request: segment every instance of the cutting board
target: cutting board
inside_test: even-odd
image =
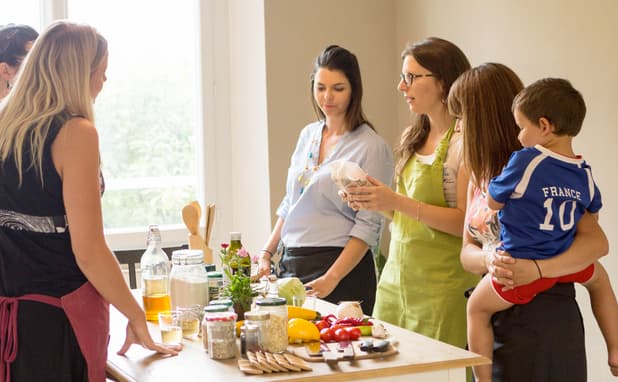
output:
[[[357,360],[366,359],[387,357],[398,353],[398,349],[390,343],[386,352],[374,352],[368,353],[359,349],[362,341],[353,341],[352,345],[354,348],[354,355],[353,359]],[[304,345],[289,345],[287,351],[309,362],[324,362],[324,358],[321,356],[310,356],[307,351]],[[337,343],[326,343],[325,345],[333,352],[337,352]],[[339,361],[345,361],[344,359]]]

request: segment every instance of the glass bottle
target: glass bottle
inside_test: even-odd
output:
[[[228,263],[232,271],[232,274],[237,274],[239,267],[239,261],[238,252],[242,247],[241,236],[241,232],[230,232],[230,244],[228,248]]]
[[[158,321],[158,313],[164,311],[169,311],[171,306],[170,302],[169,283],[169,278],[170,268],[169,261],[167,256],[161,247],[161,237],[158,225],[149,225],[148,230],[147,248],[140,260],[141,274],[141,285],[143,301],[143,306],[146,313],[147,320],[152,321]]]

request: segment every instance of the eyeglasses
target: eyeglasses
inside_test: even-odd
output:
[[[430,74],[419,74],[405,73],[401,73],[400,75],[401,81],[402,81],[408,86],[409,86],[413,83],[415,79],[423,77],[434,77],[434,74],[428,73]]]

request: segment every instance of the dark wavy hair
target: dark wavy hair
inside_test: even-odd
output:
[[[26,55],[25,45],[29,42],[36,40],[39,34],[30,26],[18,24],[8,24],[0,27],[0,62],[3,62],[13,67],[18,66]]]
[[[446,40],[434,37],[430,37],[422,41],[407,45],[402,54],[402,60],[407,56],[411,56],[423,67],[429,70],[437,80],[441,82],[443,91],[442,98],[446,100],[451,86],[458,76],[470,68],[470,64],[464,53],[454,44]],[[414,116],[412,123],[403,133],[400,144],[395,151],[397,161],[395,175],[399,176],[409,158],[424,144],[428,136],[430,128],[429,116],[422,114]]]
[[[315,112],[319,119],[323,120],[326,117],[313,96],[313,92],[315,75],[320,68],[327,69],[331,71],[339,71],[343,73],[351,84],[351,97],[345,117],[347,126],[353,131],[362,124],[366,124],[375,130],[372,124],[368,121],[363,112],[362,107],[362,101],[363,89],[359,65],[356,56],[346,49],[336,45],[330,45],[321,52],[316,58],[311,76],[311,85],[310,89],[312,104]]]

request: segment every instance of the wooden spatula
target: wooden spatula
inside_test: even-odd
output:
[[[202,250],[205,255],[207,251],[209,253],[211,252],[205,244],[204,240],[199,233],[199,212],[197,207],[191,203],[183,207],[182,214],[183,220],[189,232],[188,241],[189,249],[195,249]]]

